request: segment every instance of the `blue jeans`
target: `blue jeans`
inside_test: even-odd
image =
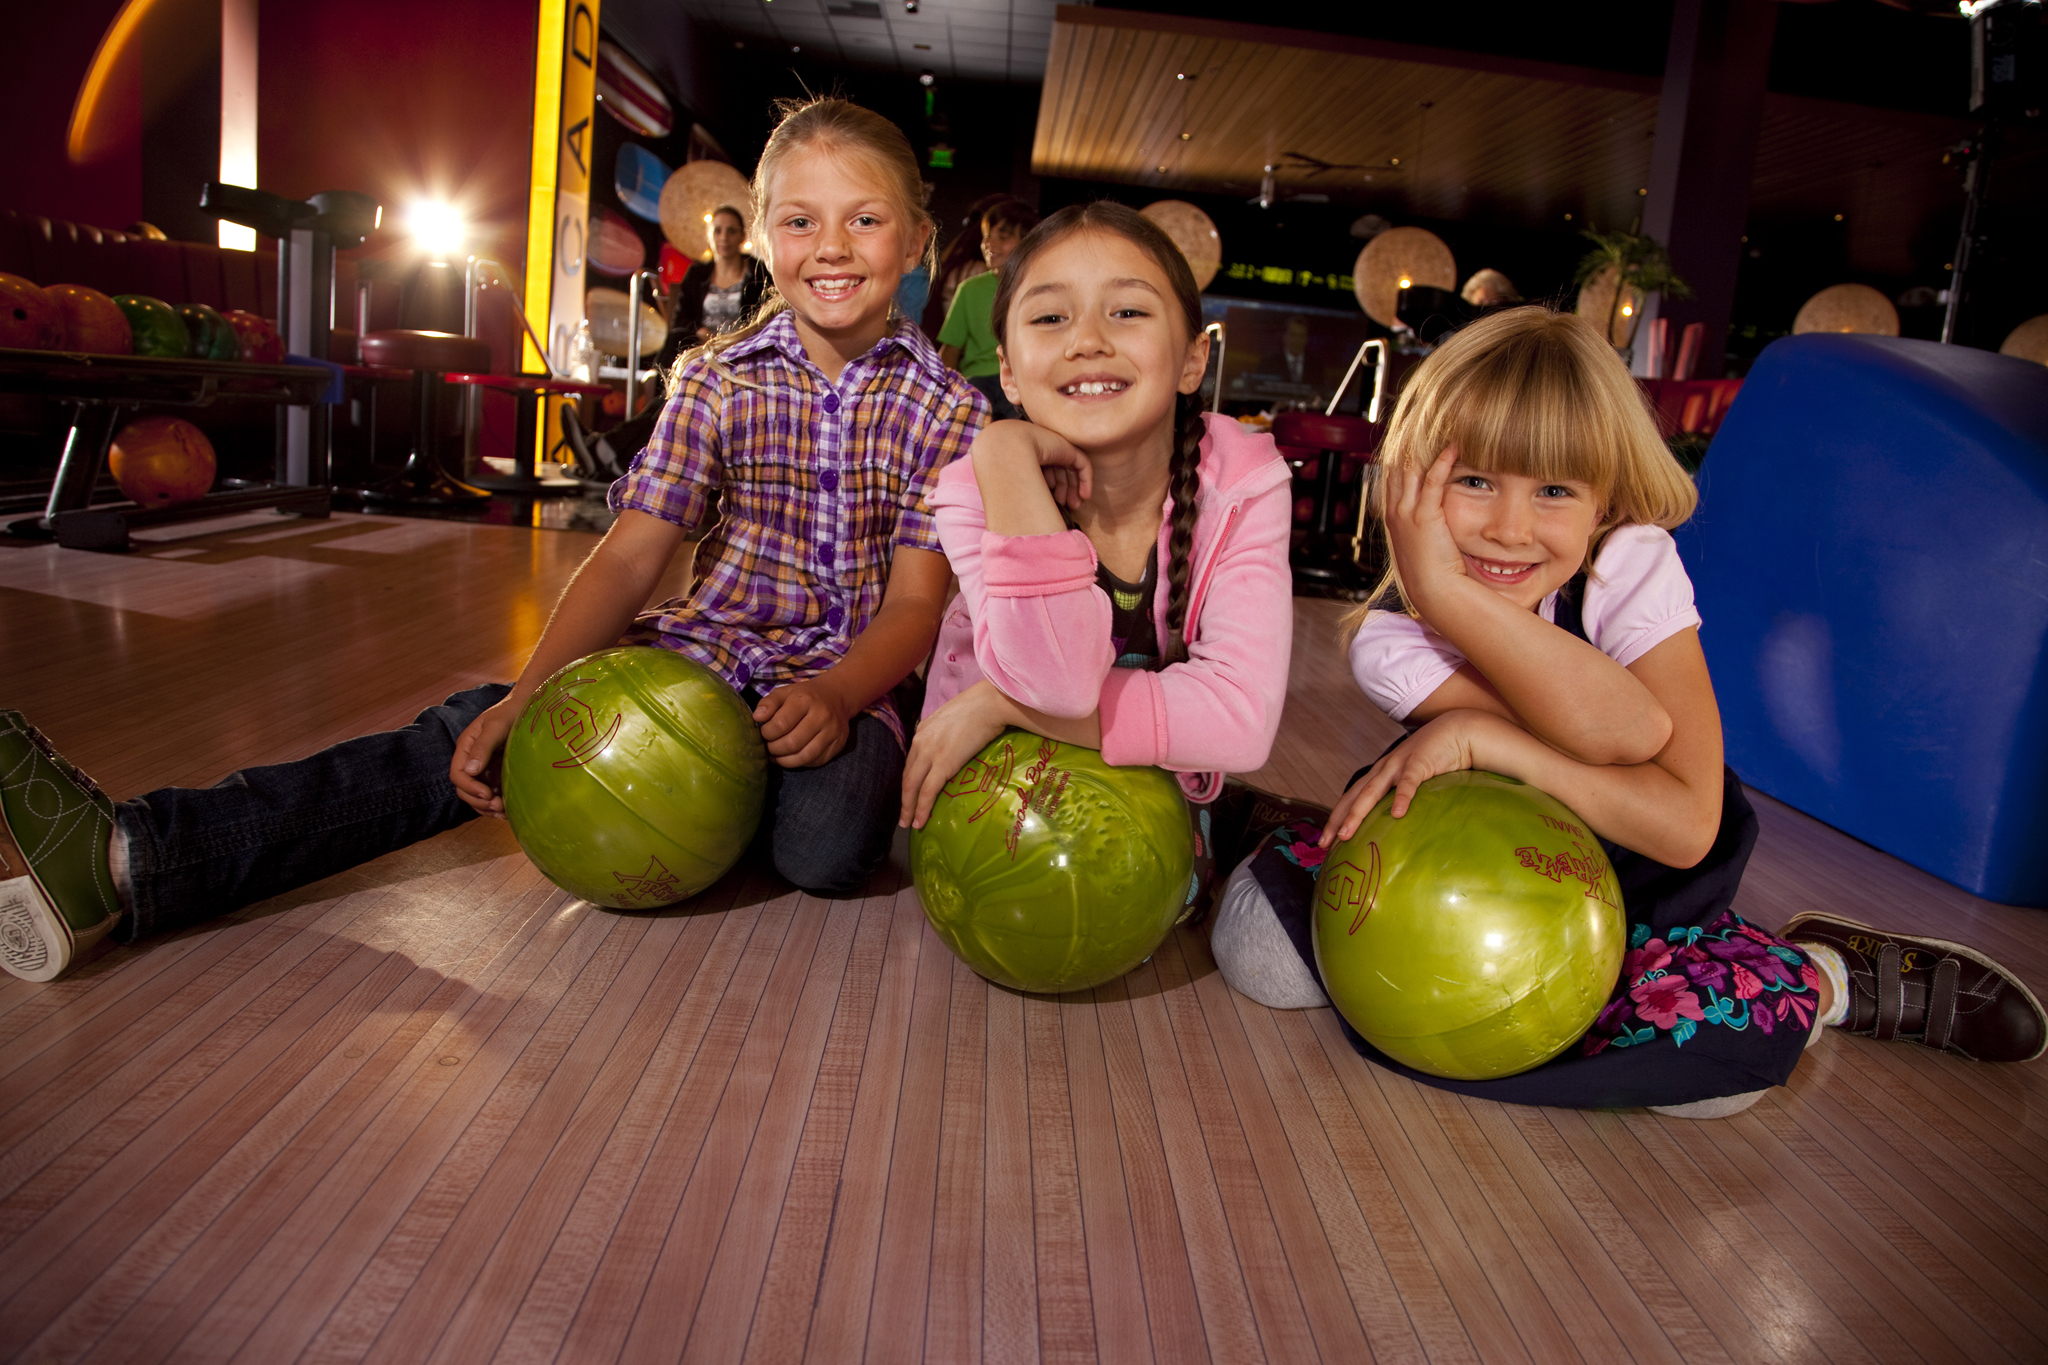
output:
[[[181,929],[350,868],[476,818],[447,777],[457,739],[469,723],[510,691],[504,684],[488,684],[456,694],[401,729],[358,737],[294,762],[240,770],[210,788],[163,788],[117,805],[116,824],[127,840],[131,906],[114,933],[123,942]],[[904,754],[883,722],[864,714],[854,720],[845,751],[818,769],[785,770],[771,764],[767,808],[756,847],[786,879],[815,894],[849,894],[886,859],[898,810]]]

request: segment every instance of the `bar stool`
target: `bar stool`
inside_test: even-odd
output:
[[[532,496],[580,494],[583,490],[582,480],[569,477],[545,478],[538,471],[537,441],[534,437],[535,407],[542,396],[553,394],[598,398],[611,391],[608,385],[543,375],[509,375],[458,372],[444,375],[446,383],[512,394],[519,401],[518,451],[513,471],[503,475],[474,475],[478,484],[493,491]]]
[[[444,391],[443,374],[487,370],[491,362],[491,347],[484,341],[445,332],[395,329],[366,332],[359,341],[363,365],[402,368],[412,372],[415,415],[415,443],[403,469],[390,479],[361,491],[367,505],[403,509],[437,510],[473,506],[488,501],[490,494],[450,475],[440,463],[437,401]]]
[[[1348,457],[1370,467],[1383,434],[1382,426],[1361,418],[1296,411],[1275,414],[1272,431],[1274,441],[1297,466],[1312,457],[1316,460],[1314,504],[1311,525],[1302,543],[1289,553],[1297,595],[1354,598],[1370,590],[1372,583],[1359,562],[1360,536],[1347,533],[1337,526],[1336,505],[1341,469]],[[1362,505],[1366,484],[1362,469],[1357,493]]]

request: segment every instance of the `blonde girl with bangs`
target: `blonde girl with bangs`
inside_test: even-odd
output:
[[[894,123],[840,99],[788,105],[760,160],[753,185],[755,221],[775,290],[750,324],[683,357],[651,440],[609,495],[618,519],[569,583],[517,681],[468,687],[400,729],[359,737],[298,761],[236,773],[210,789],[167,788],[115,805],[16,712],[0,711],[0,967],[32,980],[50,980],[101,937],[125,942],[194,925],[485,815],[503,818],[495,765],[504,738],[539,684],[572,660],[619,643],[667,648],[710,667],[747,701],[773,764],[759,851],[787,881],[822,895],[854,892],[888,855],[904,761],[906,680],[933,647],[950,577],[927,498],[940,470],[965,452],[988,415],[984,398],[944,365],[924,335],[892,311],[901,274],[929,256],[932,229],[914,150]],[[701,532],[690,594],[642,611],[680,546]],[[662,879],[646,877],[635,908],[672,900]]]
[[[1487,316],[1451,337],[1412,375],[1389,424],[1373,506],[1389,552],[1389,570],[1374,599],[1347,618],[1349,659],[1361,690],[1408,733],[1352,780],[1326,820],[1278,830],[1231,877],[1211,940],[1224,976],[1236,989],[1278,1008],[1327,1004],[1310,948],[1309,913],[1321,857],[1385,798],[1400,819],[1424,780],[1472,767],[1520,779],[1562,800],[1598,835],[1614,864],[1630,924],[1629,948],[1614,994],[1578,1047],[1532,1071],[1488,1082],[1446,1081],[1396,1064],[1347,1029],[1361,1054],[1428,1085],[1511,1102],[1587,1107],[1644,1106],[1692,1118],[1736,1113],[1786,1077],[1824,1024],[1881,1033],[1876,990],[1842,923],[1802,914],[1777,937],[1743,921],[1731,908],[1757,829],[1756,815],[1722,756],[1721,725],[1688,576],[1669,532],[1694,512],[1696,490],[1661,442],[1646,401],[1611,349],[1581,319],[1529,306]],[[2039,1051],[2040,1008],[2006,991],[2027,1052]],[[1932,1012],[1933,987],[1906,981],[1905,1032]],[[1971,953],[1971,970],[1989,984],[2004,971]],[[1955,1044],[1947,1028],[1925,1027],[1934,1045]]]

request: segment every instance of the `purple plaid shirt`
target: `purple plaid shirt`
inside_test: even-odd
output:
[[[693,590],[639,616],[624,642],[665,646],[707,665],[736,688],[761,691],[816,676],[836,664],[880,608],[896,546],[943,553],[926,497],[943,467],[964,453],[989,414],[980,392],[942,364],[927,338],[907,321],[844,369],[835,385],[809,361],[786,309],[720,357],[736,384],[699,357],[687,363],[646,448],[609,492],[613,511],[638,510],[693,531],[703,522],[713,491],[720,493],[717,519],[698,548]],[[902,722],[886,697],[866,708],[903,740]]]

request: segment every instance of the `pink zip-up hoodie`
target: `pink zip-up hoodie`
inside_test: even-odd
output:
[[[1114,668],[1110,602],[1096,582],[1097,556],[1082,531],[1010,537],[989,532],[971,458],[961,458],[944,469],[930,498],[944,549],[961,587],[942,624],[923,710],[928,714],[984,677],[1015,701],[1051,715],[1078,719],[1100,710],[1103,756],[1112,766],[1152,765],[1175,771],[1190,800],[1207,801],[1219,794],[1223,773],[1251,771],[1266,763],[1287,693],[1293,618],[1288,550],[1292,508],[1289,471],[1269,436],[1247,432],[1235,420],[1211,415],[1200,451],[1200,513],[1194,530],[1185,660],[1156,672]],[[1160,641],[1168,641],[1166,582],[1173,503],[1167,498],[1157,541],[1160,580],[1153,608]]]

